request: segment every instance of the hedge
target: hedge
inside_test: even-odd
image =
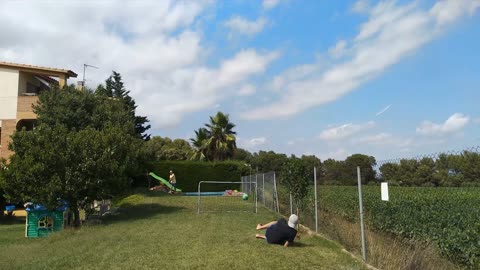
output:
[[[177,187],[184,192],[191,192],[198,191],[198,183],[201,181],[241,181],[241,176],[249,173],[250,168],[246,166],[243,162],[235,161],[213,162],[183,161],[158,161],[151,164],[152,171],[159,176],[167,180],[169,179],[169,171],[171,170],[175,173],[177,181]],[[208,185],[201,191],[223,191],[229,189],[239,189],[239,185],[223,184],[216,185]],[[151,179],[150,185],[157,185],[158,181]]]

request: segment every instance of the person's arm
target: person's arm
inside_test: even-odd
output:
[[[289,241],[286,241],[284,245],[284,247],[288,247],[290,245]]]

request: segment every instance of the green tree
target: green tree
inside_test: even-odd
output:
[[[251,163],[253,156],[249,151],[241,148],[236,148],[238,149],[235,149],[232,159],[242,161],[247,163]]]
[[[38,126],[32,131],[23,130],[14,133],[9,148],[15,152],[11,157],[7,169],[2,171],[2,177],[6,179],[4,187],[9,199],[21,201],[30,201],[43,204],[50,208],[54,208],[60,199],[66,200],[74,213],[76,225],[79,225],[79,209],[87,207],[94,200],[111,198],[126,190],[129,186],[133,175],[141,170],[141,152],[143,141],[137,137],[132,119],[119,100],[99,97],[88,91],[78,91],[71,85],[62,90],[55,88],[40,94],[38,105],[34,106],[34,110],[38,117]]]
[[[361,170],[361,179],[363,184],[367,184],[369,182],[376,180],[375,173],[373,168],[376,164],[375,157],[362,154],[355,154],[346,158],[345,163],[345,174],[344,179],[346,182],[346,184],[357,185],[357,166],[359,166]]]
[[[189,143],[185,140],[181,139],[176,139],[172,141],[170,138],[166,137],[154,136],[146,143],[146,148],[150,155],[156,160],[188,160],[190,157],[193,150]]]
[[[202,161],[207,160],[210,155],[208,152],[208,146],[207,142],[209,138],[209,133],[207,129],[205,128],[200,128],[197,130],[195,130],[195,138],[190,139],[194,149],[192,153],[191,160],[197,160]]]
[[[379,169],[381,174],[381,181],[389,182],[393,184],[398,184],[399,180],[398,173],[399,169],[399,165],[395,163],[386,163],[379,167]]]
[[[293,156],[287,159],[281,170],[281,182],[287,189],[291,193],[296,206],[297,206],[297,215],[299,215],[299,208],[301,209],[304,203],[304,199],[308,193],[308,188],[310,180],[310,177],[304,162],[300,159]]]
[[[257,169],[263,172],[275,171],[280,172],[283,166],[288,158],[285,154],[276,153],[273,151],[259,151],[258,153],[254,153],[252,159],[251,164],[252,168]]]
[[[438,184],[435,180],[434,176],[435,170],[435,163],[433,159],[425,157],[426,158],[422,158],[418,163],[418,166],[416,171],[412,180],[412,185],[419,186],[438,186]]]
[[[150,140],[150,135],[145,132],[152,127],[148,123],[149,121],[146,116],[140,116],[136,115],[136,110],[137,106],[134,100],[130,95],[130,91],[126,90],[123,82],[120,73],[113,71],[111,76],[105,81],[105,86],[101,85],[98,86],[95,92],[97,95],[119,99],[123,104],[125,109],[128,113],[134,123],[137,136],[145,140]]]
[[[211,159],[214,160],[225,160],[231,158],[236,148],[236,132],[232,131],[236,124],[231,123],[229,119],[229,115],[221,112],[217,112],[216,116],[210,116],[210,123],[205,124],[209,133],[209,137],[207,143],[208,152],[212,154]]]
[[[316,168],[317,174],[317,180],[319,180],[322,175],[322,163],[320,159],[314,155],[302,155],[301,158],[300,158],[308,172],[310,181],[313,182],[314,180],[314,167]]]
[[[418,166],[418,164],[417,160],[413,159],[401,159],[400,161],[398,173],[399,177],[398,176],[400,185],[413,186],[415,185],[414,178],[415,180],[415,174],[417,170]]]
[[[232,131],[236,124],[231,123],[229,119],[229,115],[218,111],[215,116],[210,116],[210,122],[204,125],[207,128],[201,128],[195,131],[196,137],[191,139],[191,141],[195,149],[195,153],[191,156],[193,160],[206,160],[211,161],[231,159],[236,148],[236,132]]]
[[[345,162],[343,161],[339,161],[332,159],[328,159],[323,161],[322,168],[322,173],[323,177],[321,178],[323,183],[326,184],[344,184],[343,178],[344,180]]]

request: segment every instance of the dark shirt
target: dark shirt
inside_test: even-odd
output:
[[[289,227],[285,219],[282,218],[277,221],[277,223],[273,225],[268,228],[265,235],[267,239],[267,242],[271,244],[279,244],[283,245],[287,241],[292,244],[297,234],[297,230],[293,229],[294,228]]]

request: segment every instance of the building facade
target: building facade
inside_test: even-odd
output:
[[[44,91],[48,91],[51,84],[58,84],[61,88],[67,83],[67,79],[73,77],[77,77],[77,74],[70,70],[43,67],[12,63],[4,62],[0,62],[0,158],[8,159],[12,153],[7,147],[11,140],[11,136],[16,130],[20,130],[24,127],[28,130],[33,129],[36,123],[36,116],[31,106],[38,101],[38,94]]]

